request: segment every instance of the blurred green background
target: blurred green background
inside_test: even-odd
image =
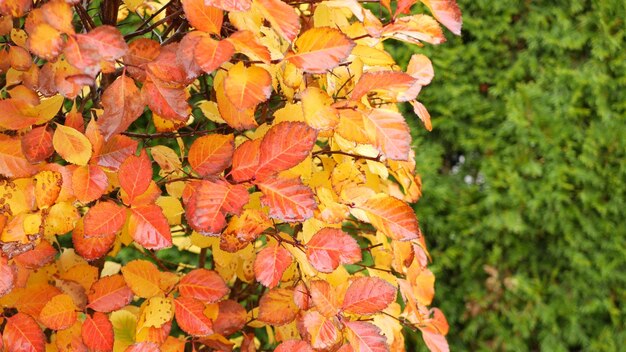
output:
[[[434,61],[436,80],[419,95],[433,117],[434,131],[426,133],[412,112],[407,112],[414,135],[418,169],[424,180],[423,197],[415,207],[434,259],[432,268],[437,276],[435,305],[444,310],[451,326],[448,338],[453,351],[625,351],[626,343],[626,2],[622,0],[561,0],[541,1],[519,0],[458,0],[464,16],[463,36],[457,38],[447,31],[448,43],[419,49],[395,46],[392,53],[403,66],[414,52],[425,53]],[[422,341],[413,341],[420,350],[424,349]]]

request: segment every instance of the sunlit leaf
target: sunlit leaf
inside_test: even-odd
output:
[[[361,277],[352,281],[345,294],[342,306],[342,310],[355,314],[372,314],[382,310],[388,306],[391,302],[395,300],[397,290],[392,285],[381,279],[373,277]]]
[[[53,147],[62,158],[71,163],[78,165],[86,165],[92,156],[92,147],[90,142],[85,135],[72,128],[61,125],[58,124],[53,136]]]
[[[157,269],[155,265],[148,261],[144,260],[133,260],[122,267],[122,271],[123,277],[127,284],[136,295],[143,298],[151,298],[151,297],[164,294],[159,284],[160,280],[159,270]]]
[[[219,34],[222,26],[223,13],[220,9],[207,5],[204,0],[183,0],[182,3],[185,14],[188,20],[192,26],[199,30],[213,34]]]
[[[339,30],[327,27],[311,28],[302,34],[295,42],[295,46],[297,51],[286,56],[287,60],[307,72],[318,73],[325,73],[326,71],[335,67],[348,57],[355,43]]]
[[[39,317],[41,322],[47,327],[53,330],[59,330],[67,328],[74,324],[77,318],[76,309],[77,309],[71,297],[65,294],[54,296],[43,308]]]
[[[276,177],[271,177],[256,184],[264,195],[261,199],[262,203],[270,208],[270,217],[288,222],[303,221],[313,216],[313,212],[317,207],[312,190],[307,186],[302,183],[300,179],[296,178],[291,179]]]
[[[380,329],[376,326],[368,322],[358,321],[351,322],[346,322],[346,328],[347,338],[354,351],[381,352],[388,352],[390,350],[385,337],[381,333]]]
[[[272,92],[271,77],[269,73],[264,69],[258,66],[245,67],[241,61],[229,69],[227,77],[224,80],[224,88],[226,95],[233,105],[240,110],[245,110],[267,100]]]
[[[211,134],[196,139],[189,149],[188,160],[191,167],[201,176],[215,175],[221,172],[230,165],[233,156],[234,148],[234,138],[232,134],[228,135]]]

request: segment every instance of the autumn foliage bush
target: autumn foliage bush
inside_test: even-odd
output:
[[[1,233],[0,288],[2,348],[7,351],[198,351],[210,350],[345,351],[403,351],[403,329],[420,330],[427,346],[433,351],[446,351],[447,322],[442,312],[432,307],[434,277],[427,267],[429,255],[410,203],[421,197],[408,126],[396,105],[408,102],[429,129],[428,111],[415,97],[434,77],[431,62],[422,54],[413,55],[404,73],[381,45],[387,38],[419,45],[446,41],[438,21],[458,35],[461,28],[460,12],[454,0],[421,0],[432,15],[410,12],[416,1],[384,2],[365,9],[357,0],[307,1],[255,0],[173,0],[165,3],[130,0],[68,1],[3,0],[0,4],[0,35],[4,36],[0,57],[3,85],[0,106],[0,226]],[[124,261],[119,254],[132,248],[140,259]]]

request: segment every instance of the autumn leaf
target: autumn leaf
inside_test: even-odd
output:
[[[460,35],[462,23],[461,13],[456,0],[421,0],[422,3],[427,6],[437,20],[445,26],[456,35]]]
[[[204,0],[183,0],[182,3],[185,14],[190,24],[198,30],[213,34],[219,34],[222,26],[223,13],[220,9],[207,5]]]
[[[255,175],[259,162],[260,147],[261,141],[260,139],[250,141],[246,141],[239,146],[234,152],[232,159],[232,166],[230,174],[235,181],[240,182],[251,180]]]
[[[212,303],[217,301],[226,295],[229,290],[224,281],[215,271],[200,268],[193,270],[186,274],[180,281],[177,287],[181,297],[191,297],[206,303]]]
[[[368,113],[363,115],[364,119],[364,127],[371,139],[382,151],[389,159],[396,160],[407,160],[409,156],[411,139],[409,128],[405,121],[403,116],[399,112],[383,109],[373,109]]]
[[[416,216],[412,208],[405,203],[393,197],[384,195],[376,195],[358,207],[365,210],[372,225],[389,237],[396,240],[409,240],[419,238],[421,234]]]
[[[276,347],[275,352],[312,352],[314,351],[310,345],[306,341],[298,340],[288,340],[284,341]]]
[[[312,280],[309,285],[311,301],[317,310],[325,317],[331,317],[337,315],[340,309],[337,294],[334,287],[330,285],[327,281],[321,280]]]
[[[137,148],[138,142],[126,136],[120,135],[115,135],[105,142],[98,156],[98,165],[114,170],[118,170],[121,165],[129,156],[134,154]]]
[[[376,326],[368,322],[360,321],[352,321],[345,324],[346,328],[347,338],[354,351],[383,352],[388,352],[390,350],[385,337],[381,333],[380,329]]]
[[[126,283],[131,289],[133,293],[142,298],[151,298],[151,297],[164,294],[159,284],[160,282],[160,273],[156,266],[150,262],[145,260],[133,260],[122,267],[122,274]]]
[[[188,160],[191,167],[201,176],[215,175],[225,170],[231,163],[234,151],[234,135],[227,135],[211,134],[196,139],[189,149]]]
[[[271,288],[276,287],[279,283],[285,271],[293,261],[291,254],[286,249],[279,245],[272,245],[262,249],[257,255],[254,264],[254,270],[257,281],[261,282],[265,286]]]
[[[101,197],[108,186],[108,178],[102,169],[96,165],[77,166],[72,174],[72,187],[74,194],[78,200],[84,203],[89,203]]]
[[[382,279],[373,277],[359,277],[352,282],[346,291],[342,306],[342,310],[354,314],[372,314],[382,310],[395,300],[397,289]]]
[[[240,304],[233,300],[229,299],[218,302],[218,313],[217,318],[214,319],[213,326],[215,333],[221,334],[227,336],[242,330],[246,324],[248,319],[246,309]]]
[[[155,80],[147,80],[143,86],[141,91],[150,109],[161,117],[172,120],[185,122],[192,111],[187,101],[189,96],[187,91],[179,87],[169,87],[162,82]]]
[[[287,55],[285,59],[306,72],[317,73],[323,73],[335,67],[347,58],[355,44],[350,38],[337,29],[327,27],[311,28],[303,33],[295,42],[296,52]]]
[[[293,300],[293,290],[285,288],[273,288],[265,293],[261,298],[259,302],[259,313],[258,320],[265,323],[277,326],[280,326],[288,323],[294,320],[298,311],[298,309]]]
[[[72,238],[73,246],[77,253],[85,259],[89,261],[99,259],[108,253],[116,239],[116,235],[112,234],[101,236],[94,236],[89,238],[85,237],[84,226],[81,220],[72,231]]]
[[[106,141],[113,135],[125,131],[143,112],[145,104],[139,97],[140,93],[133,80],[126,75],[122,75],[115,80],[104,92],[102,96],[102,104],[104,108],[104,113],[98,120],[100,129]]]
[[[289,179],[277,177],[272,177],[256,183],[263,194],[261,200],[262,204],[270,208],[269,213],[270,217],[284,221],[289,222],[303,221],[313,216],[313,212],[317,207],[312,190],[307,186],[302,183],[300,179],[296,178]]]
[[[93,350],[110,351],[113,349],[114,338],[113,331],[113,327],[107,316],[103,313],[99,312],[95,312],[92,316],[87,316],[82,326],[81,334],[84,344],[89,348]]]
[[[337,268],[340,264],[352,264],[361,261],[361,250],[354,238],[339,229],[325,228],[316,233],[306,245],[306,253],[310,263],[316,269],[321,272],[331,272]]]
[[[212,323],[204,314],[205,305],[200,301],[191,297],[179,297],[174,300],[176,321],[182,330],[191,335],[196,336],[204,336],[213,334]]]
[[[21,145],[23,154],[27,160],[33,163],[40,162],[51,156],[54,152],[54,148],[52,142],[53,134],[50,129],[44,126],[39,127],[35,127],[21,138]]]
[[[103,202],[98,202],[88,210],[84,218],[84,231],[86,237],[101,236],[115,234],[120,230],[126,221],[127,213],[126,209],[110,201],[105,201]]]
[[[281,0],[253,0],[253,5],[259,12],[283,38],[290,42],[295,38],[300,30],[300,19],[294,8],[293,8]]]
[[[268,99],[272,91],[272,82],[270,74],[264,69],[258,66],[245,67],[241,61],[229,69],[227,77],[224,80],[224,88],[226,95],[233,105],[240,110],[244,110],[251,108]]]
[[[11,138],[5,135],[0,135],[0,174],[11,178],[28,177],[35,173],[36,169],[26,158],[23,153],[18,139]]]
[[[53,136],[53,145],[55,150],[62,158],[71,163],[78,165],[87,165],[92,155],[92,147],[90,142],[85,135],[72,128],[61,125],[58,124]]]
[[[16,269],[13,265],[9,264],[7,259],[4,255],[0,255],[0,297],[1,297],[10,292],[13,288],[15,283],[16,275]]]
[[[159,345],[157,343],[151,342],[141,342],[133,344],[123,351],[126,352],[161,352],[161,349],[159,349]]]
[[[132,155],[128,156],[120,166],[118,179],[121,187],[126,193],[131,203],[136,198],[145,192],[148,188],[152,179],[152,165],[144,149],[139,156]]]
[[[128,231],[134,240],[145,248],[156,250],[166,248],[172,246],[172,240],[170,227],[160,207],[156,205],[146,205],[141,207],[131,208],[127,223]]]
[[[20,312],[15,315],[7,319],[2,338],[3,338],[4,344],[8,352],[26,351],[33,352],[45,352],[45,337],[43,332],[37,323],[33,318],[26,314]]]
[[[225,40],[217,41],[208,36],[204,36],[198,40],[194,51],[196,63],[201,67],[204,72],[209,73],[215,70],[230,59],[234,53],[234,46],[229,41]]]
[[[88,296],[88,307],[96,311],[105,312],[105,313],[115,311],[129,304],[132,300],[134,296],[132,291],[125,281],[122,275],[112,275],[100,279],[91,286]]]
[[[54,297],[43,307],[39,317],[41,322],[47,327],[53,330],[60,330],[68,328],[76,321],[77,317],[76,308],[72,299],[69,295],[62,294]]]
[[[339,343],[342,337],[341,332],[338,326],[338,322],[336,317],[325,317],[315,310],[304,313],[302,324],[306,332],[307,339],[313,348],[320,349],[324,349],[328,350]]]

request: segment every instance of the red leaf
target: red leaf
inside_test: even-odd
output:
[[[221,334],[227,336],[240,331],[245,325],[248,319],[246,309],[240,304],[233,300],[228,299],[218,303],[218,314],[213,323],[213,328],[217,334]]]
[[[210,73],[215,70],[230,59],[234,53],[234,46],[229,41],[225,40],[217,41],[208,36],[203,36],[197,43],[195,47],[195,58],[196,62],[206,73]]]
[[[287,340],[278,345],[274,351],[277,352],[312,352],[314,351],[310,345],[306,341],[298,340]]]
[[[234,137],[232,134],[228,135],[212,134],[198,138],[194,141],[189,150],[188,159],[190,166],[201,176],[215,175],[221,173],[224,169],[230,165],[234,151]]]
[[[10,178],[29,177],[37,172],[36,168],[27,160],[22,151],[19,139],[13,138],[3,134],[0,137],[0,174]]]
[[[269,213],[270,217],[278,219],[287,222],[292,222],[303,221],[313,216],[313,212],[317,207],[312,190],[307,186],[303,184],[299,178],[285,179],[277,177],[272,177],[256,184],[263,193],[261,200],[262,204],[270,208]]]
[[[134,296],[133,292],[127,285],[122,275],[117,274],[117,275],[108,276],[104,277],[93,283],[89,292],[88,297],[89,302],[88,307],[96,311],[108,313],[122,308],[130,303]]]
[[[52,137],[53,135],[50,129],[43,126],[40,127],[37,127],[28,132],[22,137],[21,142],[22,151],[24,155],[29,161],[34,163],[42,161],[49,157],[55,152],[52,143]]]
[[[127,213],[125,208],[117,205],[109,200],[104,202],[99,202],[90,208],[84,218],[84,231],[87,238],[95,236],[101,236],[115,234],[122,228],[126,220]]]
[[[104,114],[98,119],[99,127],[106,141],[113,135],[125,131],[143,112],[145,105],[142,99],[138,99],[140,92],[132,79],[124,75],[122,75],[115,80],[110,86],[108,86],[102,95],[101,99],[104,110]]]
[[[372,140],[376,145],[389,159],[405,161],[408,160],[410,149],[411,137],[409,128],[405,121],[404,117],[398,112],[384,109],[373,109],[368,113],[363,115],[365,128]]]
[[[157,80],[146,80],[142,88],[142,93],[146,102],[151,110],[163,118],[183,122],[187,121],[188,117],[191,113],[191,109],[187,101],[189,95],[183,87],[169,87],[164,83]]]
[[[431,11],[436,19],[456,35],[461,35],[462,20],[461,13],[456,0],[421,0]]]
[[[126,136],[120,135],[114,135],[104,144],[98,156],[98,165],[117,171],[120,166],[129,156],[134,154],[138,146],[138,142]]]
[[[131,203],[136,198],[144,193],[148,188],[152,179],[152,165],[144,149],[139,156],[131,155],[121,164],[118,174],[120,186],[126,193]]]
[[[82,326],[81,334],[83,342],[89,349],[101,351],[112,351],[114,342],[113,327],[107,316],[103,313],[99,312],[95,312],[92,317],[87,316]]]
[[[126,348],[124,352],[160,352],[159,345],[153,342],[140,342],[132,345]]]
[[[174,300],[176,321],[182,330],[191,335],[196,336],[204,336],[213,334],[212,322],[204,313],[205,305],[200,301],[190,297],[179,297]]]
[[[273,245],[265,248],[258,253],[255,259],[254,268],[256,279],[266,287],[272,288],[277,286],[285,271],[294,260],[288,250],[279,245]]]
[[[6,326],[4,327],[3,338],[7,352],[45,352],[45,337],[43,332],[37,323],[33,318],[26,314],[20,312],[6,320]]]
[[[382,71],[378,72],[367,72],[362,75],[351,93],[351,100],[359,101],[365,95],[371,91],[379,92],[383,99],[391,101],[406,101],[414,99],[420,91],[421,87],[416,78],[408,74],[401,72]]]
[[[271,175],[290,168],[297,165],[307,157],[311,151],[317,139],[317,131],[302,122],[282,122],[272,127],[266,134],[261,142],[260,149],[259,165],[256,171],[256,179],[259,180]]]
[[[327,27],[320,27],[310,29],[305,32],[295,41],[296,53],[290,53],[284,58],[306,72],[317,73],[323,73],[337,66],[350,55],[355,43],[338,29]]]
[[[44,239],[42,240],[31,250],[14,257],[14,260],[19,264],[25,267],[32,269],[36,269],[40,268],[49,263],[53,261],[58,251],[51,245],[49,241]]]
[[[1,297],[10,292],[13,288],[15,283],[16,275],[16,271],[14,266],[8,264],[8,260],[4,255],[0,255],[0,297]]]
[[[354,321],[345,323],[346,328],[347,338],[354,351],[369,352],[388,352],[390,347],[387,345],[386,338],[381,333],[380,329],[376,326],[370,323],[361,321]]]
[[[292,42],[300,31],[300,18],[294,8],[282,1],[278,0],[255,0],[253,4],[261,14],[271,25],[273,29],[289,42]]]
[[[329,273],[335,270],[341,264],[352,264],[361,261],[362,257],[360,248],[356,240],[349,235],[339,229],[329,228],[324,228],[316,233],[307,244],[306,248],[306,253],[310,263],[314,268],[321,272],[325,272]]]
[[[128,219],[128,230],[130,234],[136,242],[145,248],[155,250],[172,247],[172,240],[170,228],[161,208],[157,205],[147,205],[130,209],[130,215]]]
[[[270,74],[264,69],[258,66],[245,67],[242,61],[229,68],[228,74],[224,80],[224,87],[225,93],[228,98],[235,107],[240,110],[245,110],[254,107],[260,103],[266,101],[270,96],[272,92],[272,79]]]
[[[223,16],[222,10],[211,6],[207,6],[204,0],[182,0],[183,9],[190,24],[198,30],[219,35],[222,26]]]
[[[80,256],[89,261],[97,259],[102,257],[109,252],[109,251],[116,239],[116,234],[87,238],[86,239],[84,232],[84,226],[82,221],[75,225],[76,226],[72,232],[72,240],[74,248]]]
[[[155,83],[172,88],[179,88],[190,83],[190,79],[192,80],[193,76],[188,76],[188,72],[185,67],[183,67],[178,59],[179,45],[178,43],[172,43],[162,47],[156,59],[146,64],[146,68],[147,76],[151,78]]]
[[[244,141],[234,152],[232,160],[232,166],[230,174],[236,182],[241,182],[251,180],[254,176],[259,164],[259,154],[261,142],[261,139]]]
[[[89,203],[101,197],[108,186],[108,179],[101,167],[94,165],[87,165],[83,166],[79,166],[73,171],[72,178],[72,188],[74,194],[78,200],[84,203]]]
[[[342,310],[354,314],[372,314],[380,311],[384,309],[395,300],[397,291],[395,287],[381,279],[373,277],[360,277],[352,281],[346,292],[342,306]]]
[[[202,32],[198,31],[193,31],[186,34],[180,42],[178,46],[178,51],[176,57],[177,63],[185,70],[187,79],[191,80],[200,75],[202,70],[196,61],[195,56],[195,50],[197,43],[206,35]]]
[[[193,270],[186,274],[180,281],[178,285],[178,290],[181,297],[191,297],[207,303],[212,303],[217,301],[226,295],[229,291],[228,287],[224,281],[217,272],[201,268]]]
[[[419,238],[421,234],[416,216],[412,208],[401,200],[390,196],[380,194],[369,199],[358,207],[359,208],[366,211],[368,218],[373,226],[387,236],[395,240],[405,241]]]

